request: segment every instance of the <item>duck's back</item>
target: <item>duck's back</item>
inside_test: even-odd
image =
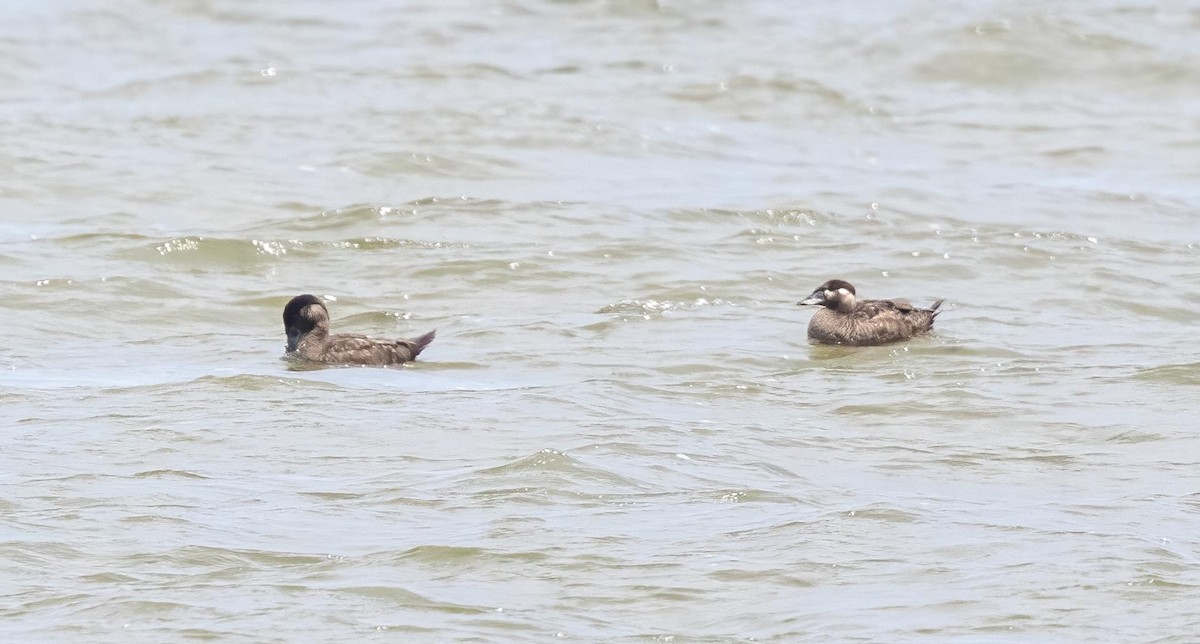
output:
[[[929,309],[917,309],[905,300],[859,300],[852,312],[844,313],[823,307],[813,315],[808,327],[808,338],[820,343],[865,346],[884,344],[908,339],[931,329],[943,300],[938,300]]]
[[[380,340],[361,335],[339,334],[329,336],[316,360],[333,364],[353,364],[379,366],[405,363],[414,360],[434,339],[436,333],[432,331],[414,340]]]

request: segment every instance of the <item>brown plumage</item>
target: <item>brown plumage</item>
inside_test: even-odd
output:
[[[823,307],[814,314],[808,326],[808,338],[818,343],[863,346],[879,345],[908,339],[930,330],[944,300],[939,299],[927,309],[916,308],[906,300],[857,300],[854,286],[842,280],[830,280],[820,286],[798,305],[819,305]]]
[[[434,339],[436,330],[412,340],[379,340],[360,335],[329,333],[329,314],[324,304],[313,295],[306,294],[292,298],[284,308],[283,317],[287,337],[286,358],[333,364],[349,364],[379,366],[397,364],[414,360]]]

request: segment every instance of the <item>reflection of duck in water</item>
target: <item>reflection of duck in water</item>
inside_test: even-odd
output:
[[[398,364],[414,360],[434,339],[436,330],[412,340],[378,340],[359,335],[329,333],[329,314],[324,304],[313,295],[306,294],[294,297],[284,308],[283,317],[287,339],[285,358],[332,364],[351,364],[376,366]]]
[[[939,299],[927,309],[914,308],[907,300],[856,300],[854,287],[844,280],[830,280],[820,286],[798,305],[820,305],[824,307],[814,314],[808,326],[808,337],[817,343],[862,346],[879,345],[908,339],[930,330],[943,300]]]

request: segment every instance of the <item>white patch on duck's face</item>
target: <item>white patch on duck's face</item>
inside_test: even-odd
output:
[[[321,321],[328,318],[328,315],[324,307],[319,305],[313,304],[304,308],[301,313],[301,317],[305,318],[313,322],[314,326],[320,324]]]
[[[826,301],[834,304],[833,308],[841,312],[849,312],[853,310],[856,302],[854,294],[844,287],[834,290],[830,289],[826,289],[825,294]]]

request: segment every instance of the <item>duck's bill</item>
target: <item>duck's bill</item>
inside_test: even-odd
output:
[[[824,303],[824,299],[823,294],[814,293],[802,300],[797,303],[797,305],[819,305]]]

